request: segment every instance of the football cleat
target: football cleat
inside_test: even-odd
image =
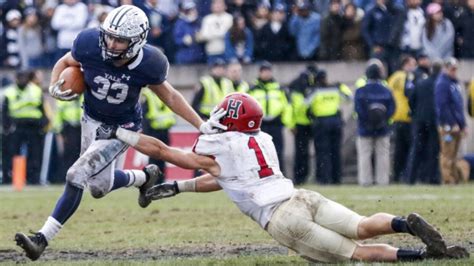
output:
[[[152,164],[145,166],[143,170],[144,171],[146,175],[146,179],[145,183],[141,186],[139,188],[139,196],[138,201],[139,205],[143,208],[145,208],[151,203],[152,199],[146,196],[146,191],[153,186],[162,175],[162,173],[158,166],[153,164]]]
[[[452,246],[447,247],[447,251],[446,255],[448,258],[455,259],[459,259],[468,258],[470,257],[470,253],[468,252],[466,248],[459,246],[454,245]]]
[[[31,236],[28,236],[22,233],[16,233],[15,238],[16,244],[22,248],[25,252],[27,257],[34,261],[38,259],[41,255],[45,249],[48,244],[46,239],[44,235],[42,233],[38,232]]]
[[[427,246],[426,251],[427,257],[432,258],[441,257],[445,256],[447,252],[447,248],[444,240],[439,232],[430,224],[417,213],[410,213],[407,218],[407,222],[410,229],[415,235],[421,239],[423,243]]]

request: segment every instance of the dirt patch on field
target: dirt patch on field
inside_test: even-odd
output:
[[[187,258],[200,257],[219,258],[248,255],[272,255],[287,254],[287,249],[281,246],[248,244],[249,245],[226,245],[206,244],[198,246],[158,247],[155,249],[130,249],[119,251],[105,251],[101,250],[91,251],[81,251],[61,250],[47,249],[40,259],[40,261],[56,261],[69,260],[73,261],[82,260],[134,260],[138,261],[149,260],[163,260],[169,258]],[[22,262],[30,260],[22,253],[18,250],[9,249],[7,250],[0,250],[0,262]]]

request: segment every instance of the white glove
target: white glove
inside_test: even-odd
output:
[[[64,79],[60,79],[53,85],[49,87],[49,92],[51,96],[59,100],[65,101],[69,101],[73,100],[79,96],[78,94],[74,93],[73,94],[71,89],[70,89],[63,91],[61,90],[61,86],[63,85],[65,81]]]
[[[227,112],[222,108],[218,109],[217,106],[211,111],[210,116],[210,118],[205,122],[201,125],[199,129],[201,133],[206,134],[213,134],[218,133],[222,130],[227,130],[227,126],[223,125],[219,122],[220,119],[225,116]]]

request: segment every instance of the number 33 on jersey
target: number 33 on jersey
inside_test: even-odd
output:
[[[166,79],[169,66],[167,58],[157,49],[149,45],[145,45],[139,52],[135,59],[128,65],[117,67],[108,61],[104,61],[102,55],[102,51],[99,45],[100,41],[100,34],[98,29],[88,29],[80,33],[75,40],[71,53],[74,59],[80,63],[84,73],[84,78],[88,88],[84,95],[84,105],[86,114],[96,120],[110,124],[122,124],[141,120],[141,110],[138,101],[141,88],[150,85],[157,85],[163,83]]]

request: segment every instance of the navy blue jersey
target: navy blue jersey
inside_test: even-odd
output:
[[[80,63],[84,72],[84,78],[88,87],[84,93],[84,107],[86,114],[94,119],[107,124],[118,124],[120,125],[130,123],[140,124],[142,117],[141,105],[138,102],[141,89],[147,85],[155,85],[163,83],[166,79],[169,66],[168,60],[164,54],[157,49],[149,45],[145,45],[138,55],[136,59],[128,65],[117,67],[110,62],[104,61],[101,54],[102,52],[99,46],[99,29],[86,29],[79,34],[74,42],[71,53],[74,59]]]

